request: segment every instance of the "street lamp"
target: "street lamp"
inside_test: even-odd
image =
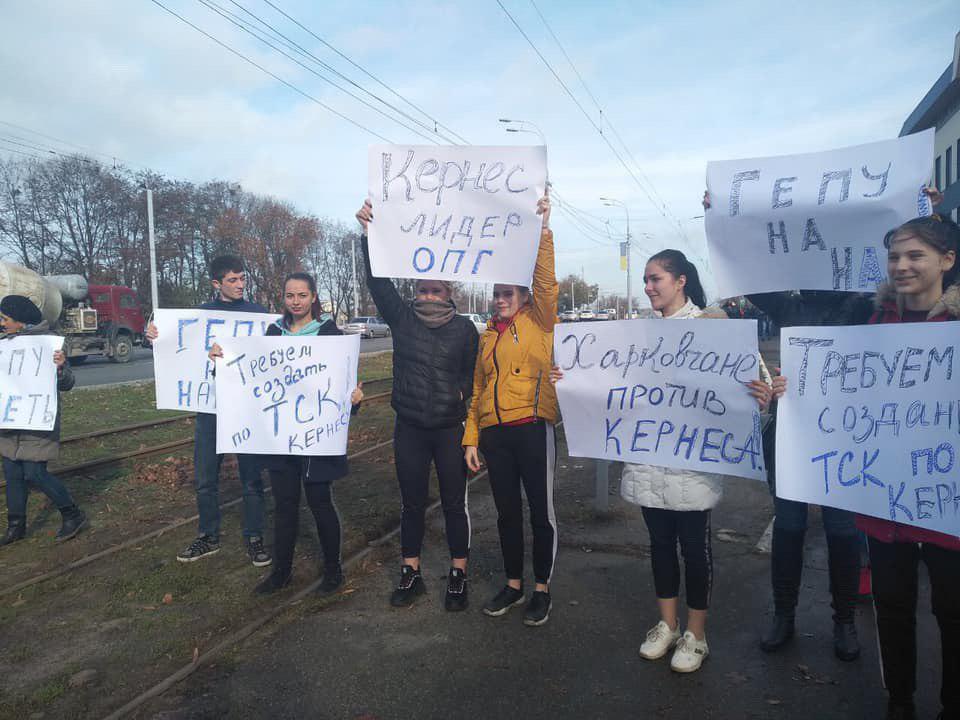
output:
[[[631,259],[630,255],[631,247],[631,240],[629,220],[629,212],[627,206],[622,202],[614,198],[601,197],[600,200],[607,206],[616,206],[624,208],[626,216],[626,241],[625,246],[627,281],[627,319],[632,318],[632,297],[631,274]]]
[[[158,308],[158,287],[156,257],[156,248],[154,224],[153,197],[152,191],[144,181],[139,186],[146,191],[148,230],[150,257],[151,293],[152,306],[154,311]]]
[[[500,118],[498,122],[513,125],[513,127],[508,127],[504,129],[508,132],[517,133],[525,132],[538,135],[541,140],[543,145],[546,146],[547,142],[544,134],[536,124],[530,121],[524,120],[516,120],[504,118]]]

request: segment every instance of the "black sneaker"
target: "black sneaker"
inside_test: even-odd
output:
[[[273,562],[268,552],[265,550],[262,537],[258,536],[254,536],[247,539],[247,551],[254,567],[263,567],[268,566]]]
[[[62,510],[62,525],[55,537],[55,542],[60,542],[68,540],[76,536],[87,524],[87,518],[84,512],[75,506]]]
[[[502,616],[506,613],[513,607],[521,605],[525,599],[522,588],[519,590],[506,585],[483,607],[483,613],[489,616],[494,617]]]
[[[338,565],[334,568],[329,568],[325,569],[321,583],[316,592],[320,596],[328,596],[334,593],[344,585],[344,577],[341,566]]]
[[[204,557],[218,553],[220,549],[219,539],[205,535],[197,538],[183,551],[177,555],[177,560],[182,563],[193,562],[198,560]]]
[[[451,568],[448,575],[448,582],[445,597],[445,610],[453,612],[462,611],[466,609],[468,605],[468,595],[467,578],[465,573],[462,569],[456,568]]]
[[[404,608],[412,606],[418,597],[423,595],[426,591],[425,585],[420,570],[408,565],[403,565],[401,569],[401,576],[398,585],[391,595],[390,603],[393,607]]]
[[[289,572],[280,576],[276,572],[272,572],[254,588],[254,594],[259,595],[270,595],[286,587],[291,583],[293,573]]]
[[[525,609],[524,614],[523,623],[528,626],[540,626],[544,624],[548,621],[552,603],[549,592],[535,591],[532,596],[530,601]]]
[[[26,519],[17,517],[8,520],[8,527],[6,533],[3,538],[0,538],[0,546],[8,545],[21,540],[25,537],[26,525]]]

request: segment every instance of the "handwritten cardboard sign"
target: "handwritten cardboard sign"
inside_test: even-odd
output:
[[[338,336],[300,336],[241,338],[220,341],[225,356],[217,361],[216,380],[219,400],[217,415],[217,453],[236,453],[299,455],[341,455],[346,453],[351,408],[350,395],[356,387],[360,340],[358,335]]]
[[[216,342],[221,343],[228,338],[259,336],[265,335],[267,326],[276,320],[277,316],[268,314],[194,309],[156,309],[154,321],[159,334],[154,344],[154,359],[156,402],[157,408],[208,413],[216,413],[216,398],[213,371],[215,366],[208,359],[209,348]]]
[[[752,320],[708,320],[668,321],[653,319],[557,325],[554,336],[555,361],[565,373],[557,387],[570,455],[703,471],[759,479],[765,478],[759,409],[744,384],[759,377],[756,322]]]
[[[374,217],[368,231],[372,274],[379,277],[425,278],[473,282],[494,282],[530,286],[542,225],[536,213],[538,199],[544,194],[547,172],[545,147],[422,146],[372,145],[368,153],[369,191]]]
[[[884,235],[907,220],[932,212],[928,200],[920,191],[929,178],[933,154],[933,129],[896,139],[824,152],[787,156],[713,162],[707,164],[707,185],[712,204],[705,217],[708,250],[721,297],[729,297],[751,293],[793,290],[827,290],[871,292],[886,279]]]
[[[960,337],[953,323],[913,323],[849,327],[795,327],[784,329],[781,336],[782,373],[789,378],[788,393],[779,401],[777,435],[777,494],[784,498],[834,507],[960,536]]]
[[[63,337],[46,335],[13,335],[0,340],[0,429],[13,429],[49,431],[54,427],[58,407],[57,370],[52,354],[63,347]]]

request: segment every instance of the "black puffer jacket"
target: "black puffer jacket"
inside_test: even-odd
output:
[[[403,301],[390,279],[372,277],[367,240],[364,235],[362,243],[368,287],[382,317],[391,328],[393,339],[393,389],[391,403],[398,416],[405,422],[426,429],[449,427],[465,420],[473,388],[473,377],[479,342],[478,332],[470,320],[458,315],[441,327],[429,328],[416,316],[411,303]]]

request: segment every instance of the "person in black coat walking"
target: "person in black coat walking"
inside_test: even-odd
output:
[[[275,502],[274,530],[275,534],[273,565],[271,574],[255,587],[255,593],[263,595],[272,594],[291,583],[293,558],[299,527],[299,508],[302,487],[316,524],[323,556],[323,574],[318,594],[330,595],[340,588],[344,581],[341,563],[341,522],[332,496],[332,482],[349,474],[347,455],[322,456],[272,455],[265,457],[264,464],[269,471]],[[266,336],[318,336],[343,334],[330,315],[323,313],[318,300],[315,280],[310,274],[297,272],[287,276],[284,285],[284,313],[282,318],[267,328]],[[351,395],[352,415],[357,412],[363,397],[361,382]],[[210,357],[222,357],[222,350],[216,343],[210,350]]]
[[[425,591],[420,565],[431,462],[436,468],[451,561],[444,606],[449,611],[465,610],[468,601],[466,569],[470,543],[470,529],[466,489],[467,471],[461,447],[463,426],[473,389],[473,376],[480,336],[472,322],[456,312],[450,283],[437,280],[418,280],[416,300],[404,303],[391,280],[372,276],[366,234],[362,239],[367,284],[381,315],[393,331],[393,377],[392,408],[397,412],[394,440],[395,462],[401,495],[401,542],[402,564],[399,582],[389,601],[395,607],[410,607]],[[371,203],[367,200],[356,215],[365,232],[373,217]]]

